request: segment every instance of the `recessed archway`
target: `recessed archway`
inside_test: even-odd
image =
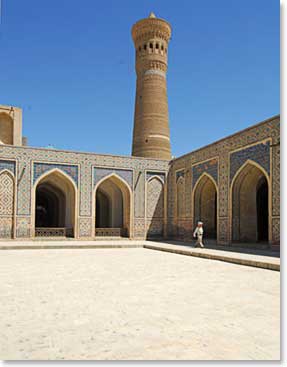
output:
[[[44,175],[35,183],[34,202],[35,207],[34,210],[35,236],[61,236],[74,237],[76,234],[76,188],[72,180],[66,174],[61,171],[56,169]]]
[[[206,238],[213,239],[217,239],[217,187],[214,179],[210,176],[208,174],[204,173],[198,180],[194,189],[193,199],[194,207],[194,223],[196,224],[199,220],[204,222],[204,234]]]
[[[157,176],[153,176],[147,181],[146,188],[146,229],[147,235],[146,233],[147,238],[163,237],[164,233],[164,211],[165,207],[164,202],[164,182],[161,178]]]
[[[94,195],[95,199],[94,209],[95,211],[95,236],[109,236],[113,237],[116,236],[131,237],[131,190],[125,181],[115,174],[113,174],[101,180],[96,186]]]
[[[231,188],[232,198],[232,241],[243,242],[268,242],[269,232],[269,183],[268,176],[261,167],[250,161],[249,161],[239,170],[233,180]]]

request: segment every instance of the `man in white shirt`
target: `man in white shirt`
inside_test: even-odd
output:
[[[194,239],[195,238],[197,237],[197,240],[195,246],[196,248],[199,244],[199,247],[204,248],[203,241],[202,243],[203,237],[203,231],[204,233],[203,226],[203,222],[199,221],[195,230],[193,234]]]

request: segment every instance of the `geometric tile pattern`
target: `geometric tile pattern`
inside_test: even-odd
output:
[[[187,225],[193,222],[193,211],[194,203],[191,195],[194,185],[198,179],[198,175],[205,171],[197,172],[202,162],[208,162],[218,156],[217,173],[218,199],[218,238],[221,244],[231,242],[231,233],[232,226],[231,219],[230,196],[230,181],[234,176],[237,171],[247,159],[253,160],[264,168],[269,175],[272,182],[272,188],[271,192],[272,202],[272,207],[271,218],[275,224],[270,232],[275,239],[275,235],[280,237],[278,222],[274,216],[280,216],[280,116],[275,116],[258,124],[220,140],[214,143],[174,159],[170,162],[170,169],[168,173],[167,198],[168,207],[167,228],[167,232],[171,237],[178,238],[183,235],[183,231],[191,231]],[[185,187],[185,191],[182,195],[183,188],[178,187],[176,183],[183,172],[186,172]],[[186,218],[179,218],[180,212],[183,211],[183,203],[185,207]],[[272,171],[271,173],[270,152],[271,148],[269,144],[272,144]],[[215,170],[211,175],[215,179]],[[183,238],[188,238],[187,232]],[[273,143],[264,143],[269,140]]]
[[[14,180],[10,174],[6,171],[0,173],[0,237],[5,238],[11,238],[12,236],[13,223],[14,203]]]
[[[102,168],[94,167],[94,186],[103,178],[113,173],[119,176],[125,181],[126,181],[132,190],[133,190],[133,171],[131,170],[118,169],[106,168]]]
[[[12,216],[14,209],[14,181],[11,175],[7,172],[3,172],[2,175],[0,172],[0,215],[10,215]]]
[[[272,231],[270,231],[274,239],[279,239],[280,209],[280,117],[277,116],[219,141],[175,159],[170,162],[157,159],[148,159],[124,156],[105,155],[48,149],[15,146],[1,145],[0,150],[3,158],[0,162],[0,172],[5,168],[17,177],[17,206],[16,233],[17,237],[30,237],[33,226],[31,222],[31,199],[33,182],[45,171],[54,168],[58,168],[70,176],[78,186],[79,209],[78,226],[78,233],[83,236],[92,233],[94,225],[92,217],[92,194],[95,183],[99,178],[111,173],[116,173],[127,182],[133,191],[133,232],[136,236],[144,238],[151,220],[146,217],[145,210],[148,198],[147,189],[147,182],[154,174],[164,178],[163,172],[166,172],[167,190],[167,233],[172,236],[180,235],[186,238],[192,233],[193,213],[192,188],[198,179],[198,175],[207,172],[214,178],[218,186],[218,237],[223,244],[230,240],[231,225],[230,208],[230,179],[247,159],[253,160],[262,166],[268,173],[272,182],[271,196],[272,200]],[[11,216],[5,218],[0,216],[0,231],[11,225]],[[272,172],[269,153],[271,149],[269,143],[261,143],[267,139],[272,139]],[[214,165],[211,171],[210,162],[218,156],[217,173]],[[34,168],[32,162],[41,162]],[[34,169],[35,177],[31,177]],[[153,222],[158,225],[157,221]]]
[[[270,176],[270,142],[268,141],[266,142],[251,146],[245,149],[239,150],[231,154],[230,155],[230,182],[231,182],[238,169],[249,159],[254,161],[263,167]]]
[[[218,160],[216,159],[211,159],[211,160],[198,164],[192,167],[192,180],[193,188],[198,179],[202,174],[203,173],[207,173],[212,177],[213,177],[216,182],[218,182]]]
[[[162,182],[157,178],[152,178],[147,185],[147,205],[146,226],[147,236],[150,237],[157,236],[161,236],[163,233],[164,208],[164,191]]]
[[[184,177],[185,173],[185,171],[183,170],[179,170],[181,171],[177,171],[176,174],[176,183],[180,177]]]
[[[14,176],[15,174],[15,162],[13,161],[4,160],[0,160],[0,171],[5,170],[9,170]]]
[[[39,177],[46,172],[56,168],[64,172],[73,179],[76,185],[78,186],[78,166],[74,165],[70,165],[43,163],[34,163],[34,167],[33,173],[34,171],[33,184],[34,184]]]
[[[164,196],[163,185],[161,181],[156,177],[148,181],[147,188],[147,218],[163,218],[164,214]]]
[[[166,179],[166,174],[161,172],[146,172],[146,180],[149,180],[151,177],[156,176],[157,176],[161,178],[164,183]]]

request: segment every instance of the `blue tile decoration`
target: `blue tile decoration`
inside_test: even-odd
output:
[[[157,176],[161,178],[164,183],[166,179],[166,177],[165,173],[161,172],[154,172],[148,171],[150,172],[146,172],[146,181],[147,181],[152,177]]]
[[[192,168],[192,182],[193,188],[197,181],[203,173],[207,173],[214,179],[217,184],[218,182],[218,160],[215,158],[196,165],[195,164]]]
[[[176,183],[180,177],[184,177],[185,173],[184,170],[179,170],[181,171],[177,171],[176,174]]]
[[[248,159],[253,161],[257,163],[264,168],[266,172],[270,175],[270,141],[251,146],[245,149],[240,150],[230,154],[230,183],[238,170]]]
[[[34,163],[34,171],[33,169],[34,174],[33,179],[33,183],[35,183],[38,178],[42,175],[48,171],[55,169],[60,169],[58,170],[62,171],[72,178],[76,185],[78,186],[78,166],[76,165],[56,164],[52,163]]]
[[[113,173],[117,175],[127,182],[131,189],[133,189],[133,172],[132,170],[107,168],[102,168],[94,167],[94,186],[103,178]]]
[[[0,173],[3,170],[7,170],[11,172],[14,176],[15,174],[15,161],[4,160],[0,160]]]

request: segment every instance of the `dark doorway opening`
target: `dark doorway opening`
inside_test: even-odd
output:
[[[262,177],[258,184],[257,189],[256,201],[257,205],[257,233],[258,231],[257,237],[259,242],[264,242],[268,241],[268,229],[269,225],[268,220],[268,185],[267,181],[265,177]]]

